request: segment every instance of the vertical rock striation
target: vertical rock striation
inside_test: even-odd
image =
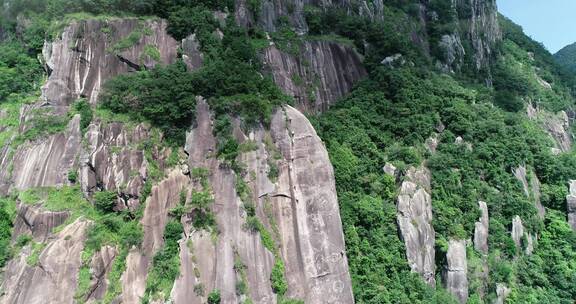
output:
[[[447,265],[444,271],[444,284],[447,290],[457,298],[460,303],[466,303],[468,298],[468,283],[467,274],[468,270],[467,265],[466,242],[465,240],[450,240],[448,246],[447,257],[446,255]]]
[[[419,273],[429,285],[435,286],[435,251],[434,247],[435,239],[435,234],[432,224],[432,203],[430,194],[430,171],[424,167],[416,168],[412,167],[407,172],[404,181],[401,186],[400,193],[397,200],[397,208],[398,210],[397,219],[400,230],[401,236],[405,243],[406,247],[406,254],[412,271]]]
[[[568,221],[573,230],[576,231],[576,180],[571,180],[569,184],[569,189],[570,191],[566,198],[567,204],[567,213]]]
[[[74,303],[73,298],[77,284],[77,276],[81,263],[81,253],[84,247],[85,233],[90,223],[84,220],[78,219],[56,235],[39,254],[37,264],[31,264],[29,257],[35,253],[29,251],[10,261],[6,267],[4,278],[1,288],[4,292],[0,297],[0,303],[15,304]]]
[[[287,94],[295,98],[297,108],[301,111],[312,113],[317,113],[327,109],[331,105],[350,91],[355,83],[367,75],[359,56],[351,47],[328,41],[305,41],[299,49],[297,56],[284,52],[272,45],[263,51],[264,70],[271,74],[277,85]]]
[[[481,212],[481,216],[478,222],[475,223],[474,238],[474,246],[476,250],[484,254],[488,254],[488,246],[489,224],[489,217],[487,205],[484,201],[479,201],[479,208]]]

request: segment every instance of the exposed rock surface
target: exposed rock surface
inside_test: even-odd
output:
[[[522,242],[522,238],[524,235],[524,229],[521,218],[519,216],[515,216],[513,219],[512,224],[512,233],[511,231],[512,238],[517,248],[521,248]]]
[[[505,285],[506,284],[499,283],[498,282],[496,291],[497,295],[497,298],[495,302],[495,304],[504,304],[506,300],[506,298],[510,295],[511,291],[512,290]]]
[[[466,244],[466,240],[449,240],[447,255],[446,257],[447,261],[447,265],[444,271],[444,282],[446,289],[456,297],[460,303],[466,303],[468,298],[468,283],[467,274],[468,270],[467,265]]]
[[[14,240],[19,236],[25,234],[31,235],[36,242],[45,242],[52,233],[53,228],[57,227],[64,223],[69,216],[69,212],[56,212],[43,210],[41,206],[33,206],[25,204],[19,202],[17,206],[17,215],[15,221],[12,235]]]
[[[196,127],[188,134],[186,148],[191,169],[202,167],[210,171],[209,180],[215,199],[212,209],[216,217],[219,231],[217,241],[213,242],[207,233],[194,230],[189,224],[185,224],[186,236],[181,242],[181,275],[177,280],[172,291],[172,298],[175,303],[202,303],[205,297],[194,294],[194,290],[177,287],[202,285],[208,290],[219,288],[224,303],[235,303],[242,297],[236,293],[236,284],[242,279],[234,269],[235,261],[241,261],[245,268],[248,297],[255,303],[276,303],[277,297],[271,289],[270,276],[276,258],[281,258],[285,266],[285,274],[288,285],[287,297],[301,299],[308,303],[353,303],[353,299],[335,190],[333,172],[324,146],[305,117],[295,109],[287,106],[277,111],[272,120],[270,132],[258,127],[246,136],[236,123],[234,134],[239,142],[253,141],[257,148],[241,155],[238,160],[246,165],[246,177],[236,174],[211,156],[217,143],[212,133],[212,119],[206,103],[200,98],[197,107]],[[265,247],[258,232],[251,232],[245,228],[247,212],[243,209],[247,202],[238,197],[236,187],[238,178],[243,178],[250,189],[250,195],[255,204],[255,215],[275,241],[279,249],[277,255]],[[278,166],[278,177],[274,183],[269,179],[270,161]],[[189,240],[190,248],[183,247]]]
[[[519,216],[514,216],[512,223],[512,233],[511,231],[512,238],[519,252],[524,246],[524,251],[526,255],[531,255],[534,249],[534,243],[535,237],[530,234],[531,233],[526,232],[521,219]]]
[[[170,209],[175,207],[179,203],[180,193],[186,191],[189,178],[182,174],[180,170],[173,170],[166,178],[157,185],[153,187],[150,195],[146,201],[146,205],[141,223],[144,229],[144,236],[141,250],[132,250],[129,254],[127,260],[127,270],[123,275],[121,279],[122,285],[122,303],[140,303],[140,298],[144,295],[145,285],[148,270],[153,256],[164,244],[163,236],[166,223],[168,219],[168,213]]]
[[[568,221],[573,230],[576,231],[576,180],[571,180],[569,184],[569,187],[570,191],[566,198],[567,202]]]
[[[80,179],[83,193],[90,194],[98,190],[105,190],[118,192],[122,203],[118,209],[129,208],[133,209],[140,203],[138,198],[147,177],[147,163],[143,150],[136,148],[151,136],[147,128],[142,124],[130,127],[120,123],[108,123],[97,122],[90,125],[85,135],[86,143],[83,147],[80,160]]]
[[[552,137],[555,141],[557,148],[564,152],[570,151],[572,143],[572,138],[570,134],[570,126],[568,117],[565,111],[561,111],[557,114],[545,113],[542,114],[542,123],[545,129]]]
[[[74,22],[64,29],[60,37],[53,42],[45,44],[43,51],[44,60],[50,72],[50,76],[43,87],[40,100],[22,113],[21,122],[29,121],[31,111],[39,108],[52,110],[56,115],[65,115],[70,104],[79,98],[86,98],[92,103],[96,102],[102,84],[108,79],[122,73],[153,66],[158,62],[146,55],[145,48],[155,47],[160,54],[159,63],[173,63],[176,59],[178,43],[166,33],[167,22],[157,20],[143,21],[133,18],[125,18],[106,21],[93,19]],[[65,132],[52,135],[34,142],[21,145],[14,153],[10,153],[8,147],[3,147],[0,151],[0,166],[3,170],[0,176],[0,189],[5,194],[9,189],[8,185],[18,189],[34,187],[63,185],[67,181],[66,176],[76,165],[81,146],[81,136],[79,126],[79,116],[75,116],[70,122]],[[141,37],[137,43],[124,49],[117,49],[118,43],[134,32],[139,32]],[[8,173],[12,165],[13,177]]]
[[[443,35],[439,43],[439,46],[442,51],[444,56],[443,61],[442,69],[446,72],[454,72],[454,69],[459,70],[462,64],[465,55],[465,51],[461,41],[459,35],[455,34],[448,35]]]
[[[297,107],[300,111],[316,113],[325,110],[338,99],[348,93],[356,82],[367,75],[359,56],[352,48],[334,42],[320,41],[305,41],[300,48],[298,56],[286,53],[273,46],[264,50],[263,59],[265,66],[265,70],[271,73],[276,84],[287,94],[294,97]]]
[[[481,216],[478,222],[475,223],[474,238],[474,246],[476,250],[484,254],[488,254],[488,246],[489,224],[489,217],[487,205],[484,201],[479,201],[479,208],[481,211]]]
[[[52,70],[49,80],[43,88],[43,100],[52,105],[58,107],[67,106],[77,98],[86,97],[92,104],[96,103],[101,86],[106,80],[114,76],[139,69],[153,66],[157,62],[145,54],[145,46],[154,47],[159,51],[161,63],[170,63],[176,61],[178,43],[166,33],[167,22],[154,20],[144,21],[134,18],[125,18],[106,21],[93,19],[75,22],[65,28],[61,36],[45,47],[44,56],[48,67]],[[140,32],[140,38],[137,43],[122,49],[117,47],[119,42],[134,32]]]
[[[26,189],[34,187],[40,187],[62,185],[67,182],[67,175],[69,171],[76,163],[76,157],[81,147],[80,120],[80,116],[76,115],[69,123],[65,132],[56,134],[37,142],[24,144],[18,147],[13,159],[13,186],[17,189]]]
[[[400,230],[401,236],[405,243],[406,247],[406,253],[410,267],[413,271],[421,274],[426,282],[431,286],[435,286],[435,251],[434,247],[435,239],[435,234],[432,224],[432,203],[430,193],[430,183],[431,175],[429,170],[424,167],[415,168],[411,167],[407,172],[401,187],[397,202],[397,206],[398,210],[397,219]]]
[[[37,265],[28,265],[26,253],[9,262],[6,268],[4,276],[5,279],[1,287],[3,293],[0,297],[0,303],[23,304],[66,303],[74,303],[73,298],[77,283],[77,276],[81,262],[81,253],[83,249],[86,229],[90,223],[82,219],[78,219],[56,235],[54,239],[49,242],[39,256]]]
[[[187,65],[188,69],[192,71],[198,69],[202,66],[204,60],[203,55],[200,51],[200,45],[197,39],[195,34],[192,34],[186,38],[182,40],[181,46],[182,50],[182,58],[186,65]]]
[[[540,200],[541,195],[540,188],[540,182],[535,174],[533,173],[528,174],[527,170],[525,166],[520,166],[512,170],[514,175],[522,184],[525,194],[528,198],[532,199],[540,217],[544,218],[546,211]]]
[[[95,303],[103,298],[108,287],[108,276],[114,260],[118,254],[118,251],[116,247],[108,246],[103,246],[92,258],[90,265],[90,271],[92,278],[87,296],[86,297],[88,303]]]

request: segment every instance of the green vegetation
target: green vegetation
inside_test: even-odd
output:
[[[12,256],[12,252],[10,246],[11,236],[13,224],[13,220],[16,214],[15,207],[15,201],[11,198],[0,198],[0,267],[3,267]],[[29,236],[24,239],[19,238],[16,243],[21,247],[28,243],[31,239]]]
[[[32,242],[32,250],[30,254],[26,259],[27,264],[30,266],[37,266],[39,261],[40,255],[44,249],[46,245],[47,244],[42,243],[38,243]]]
[[[94,207],[98,210],[104,213],[108,213],[113,211],[113,210],[116,205],[117,198],[117,194],[115,192],[107,191],[102,191],[94,193]]]
[[[178,241],[180,239],[183,232],[183,227],[179,220],[169,220],[165,227],[164,236],[164,247],[157,252],[153,258],[152,267],[148,275],[146,287],[146,292],[142,303],[147,303],[152,299],[167,299],[170,295],[171,290],[175,280],[180,272],[179,246]]]
[[[71,114],[80,114],[80,126],[82,133],[86,133],[85,132],[92,121],[93,117],[94,116],[93,111],[89,103],[86,99],[78,99],[72,106],[72,110]]]
[[[220,292],[218,289],[215,289],[209,293],[208,298],[208,304],[219,304],[221,303],[221,299]]]
[[[33,57],[28,54],[25,48],[15,39],[10,39],[0,43],[0,52],[2,55],[0,59],[0,103],[4,103],[7,98],[12,94],[22,94],[30,92],[39,88],[41,78],[43,74],[39,62]]]
[[[554,58],[558,64],[559,65],[564,67],[569,71],[573,73],[576,73],[576,43],[573,43],[563,48],[556,53],[554,54]]]
[[[66,129],[69,121],[69,117],[55,114],[48,110],[41,109],[32,110],[32,115],[30,119],[25,122],[26,128],[24,132],[20,133],[12,143],[13,147],[27,141],[34,141],[50,135],[62,132]]]

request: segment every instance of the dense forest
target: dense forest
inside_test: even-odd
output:
[[[198,96],[204,97],[211,111],[216,148],[212,156],[238,177],[234,185],[246,215],[245,229],[259,234],[263,245],[276,260],[271,269],[270,284],[278,303],[305,303],[304,299],[288,297],[287,272],[280,256],[279,234],[273,220],[259,220],[258,202],[244,180],[251,180],[243,155],[258,149],[252,141],[238,141],[236,125],[245,132],[270,128],[277,107],[299,103],[279,86],[271,75],[265,73],[262,53],[272,43],[283,52],[298,56],[308,41],[329,41],[349,47],[362,58],[367,76],[324,112],[306,114],[326,148],[332,165],[355,303],[458,303],[445,284],[450,241],[463,240],[466,244],[467,303],[497,303],[506,288],[505,303],[574,303],[576,296],[576,232],[566,219],[572,208],[567,204],[570,181],[576,179],[576,153],[572,146],[576,76],[563,59],[556,60],[541,44],[526,36],[520,27],[502,15],[497,15],[498,31],[490,53],[477,64],[474,38],[468,36],[468,7],[455,7],[451,0],[429,0],[426,9],[435,13],[422,23],[420,1],[382,1],[382,18],[366,16],[338,6],[305,5],[302,14],[308,30],[301,34],[290,17],[278,17],[275,32],[268,32],[257,22],[239,25],[233,12],[239,1],[181,0],[2,0],[0,6],[0,146],[15,153],[28,144],[66,131],[71,121],[79,115],[82,136],[89,137],[93,122],[122,123],[133,126],[143,123],[150,127],[150,136],[138,144],[149,166],[139,199],[142,203],[153,194],[153,187],[167,177],[166,168],[179,166],[188,156],[183,149],[192,128],[196,127]],[[201,67],[191,71],[184,62],[181,48],[174,63],[143,68],[108,79],[103,85],[96,105],[80,95],[61,116],[39,107],[34,107],[51,72],[42,58],[45,41],[56,40],[68,24],[90,20],[110,20],[133,17],[141,23],[165,18],[169,35],[179,42],[194,33],[204,60]],[[68,171],[65,185],[19,189],[13,186],[0,200],[0,267],[27,252],[26,263],[34,267],[46,245],[28,234],[12,237],[18,204],[38,205],[52,212],[69,211],[71,216],[62,227],[79,217],[93,221],[86,235],[74,298],[80,304],[91,294],[90,259],[106,244],[119,248],[108,276],[109,284],[101,303],[112,303],[121,292],[120,282],[131,247],[142,247],[144,207],[116,209],[119,192],[102,187],[88,196],[81,185],[78,169]],[[207,171],[194,167],[189,174],[197,188],[188,198],[183,189],[161,235],[164,244],[151,259],[142,302],[168,301],[176,278],[180,276],[181,235],[186,234],[182,219],[187,214],[194,215],[193,227],[218,237],[217,210]],[[408,170],[425,166],[430,171],[435,259],[434,285],[427,284],[408,264],[405,241],[398,227],[398,198]],[[486,252],[474,247],[476,224],[482,215],[478,202],[486,202],[489,213],[489,228]],[[151,35],[144,25],[110,47],[110,54],[118,54]],[[244,264],[239,260],[233,266],[238,278],[235,288],[243,303],[252,303]],[[191,287],[209,303],[224,303],[217,288],[209,290],[200,284]],[[447,37],[460,37],[461,59],[449,60],[454,53],[442,43]],[[264,0],[240,1],[257,21]],[[277,183],[279,166],[269,159],[267,177]],[[524,229],[519,242],[513,238],[513,223],[518,216]],[[148,47],[144,55],[159,62],[159,50]],[[29,120],[20,117],[30,107],[33,114]],[[214,11],[229,13],[219,20]],[[294,83],[304,81],[292,75]],[[523,170],[525,183],[518,176]],[[385,167],[396,168],[392,174]]]

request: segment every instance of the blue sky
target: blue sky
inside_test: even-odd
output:
[[[497,0],[499,11],[504,15],[523,27],[525,32],[535,40],[543,43],[552,54],[567,45],[576,42],[576,0]]]

